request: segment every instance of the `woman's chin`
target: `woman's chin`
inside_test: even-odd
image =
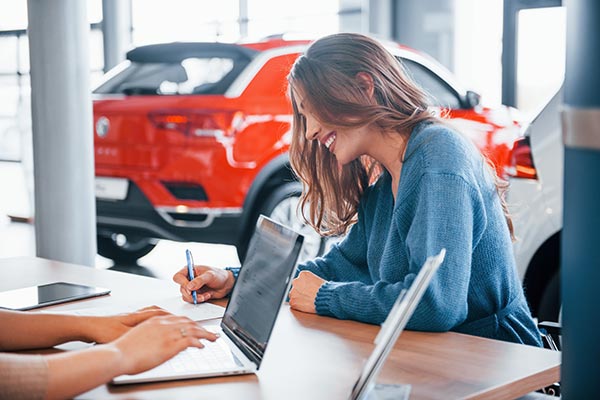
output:
[[[339,165],[344,166],[348,164],[353,160],[342,157],[337,157],[334,153],[334,156],[336,159]]]

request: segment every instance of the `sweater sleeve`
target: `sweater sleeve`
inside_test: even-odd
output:
[[[470,274],[472,252],[480,238],[485,224],[485,214],[480,193],[460,177],[452,174],[428,173],[421,177],[416,187],[407,198],[399,199],[401,203],[394,213],[394,222],[402,239],[396,245],[405,246],[409,261],[409,272],[398,282],[378,281],[371,285],[360,282],[328,282],[320,288],[315,302],[318,313],[344,319],[355,319],[363,322],[379,324],[384,321],[401,290],[409,287],[428,256],[436,254],[443,248],[447,249],[446,259],[436,274],[408,325],[409,330],[446,331],[461,323],[467,317],[467,297]],[[391,265],[382,268],[395,268]]]
[[[347,235],[341,242],[334,244],[328,252],[323,257],[308,261],[298,266],[297,274],[303,270],[309,271],[326,280],[339,281],[350,281],[371,282],[366,259],[367,248],[367,244],[362,215],[362,211],[359,211],[359,215],[358,222],[353,225]]]
[[[7,399],[16,400],[23,399],[45,399],[46,393],[48,376],[47,365],[43,356],[39,355],[27,355],[0,353],[0,400]]]

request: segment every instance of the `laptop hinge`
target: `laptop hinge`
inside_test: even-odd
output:
[[[256,364],[257,368],[259,368],[263,357],[263,353],[257,346],[252,338],[239,329],[232,329],[223,323],[222,324],[222,329],[225,333],[244,354],[246,357]]]

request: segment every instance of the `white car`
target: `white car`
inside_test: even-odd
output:
[[[510,186],[507,198],[512,213],[517,239],[514,246],[517,265],[533,315],[540,320],[558,321],[560,309],[560,253],[563,213],[563,171],[564,149],[561,133],[560,109],[562,104],[563,92],[561,88],[548,102],[531,122],[523,137],[516,142],[513,151]]]

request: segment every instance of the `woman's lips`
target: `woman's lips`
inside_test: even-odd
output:
[[[334,132],[332,132],[326,136],[322,141],[322,143],[327,149],[332,150],[332,146],[335,141],[336,137],[336,133]]]

